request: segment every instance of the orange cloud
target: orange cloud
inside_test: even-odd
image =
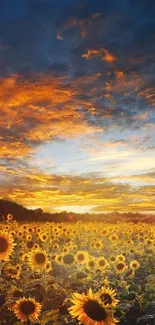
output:
[[[95,58],[99,56],[103,57],[102,58],[102,60],[104,60],[110,63],[114,62],[116,60],[116,56],[115,58],[114,55],[111,54],[108,50],[104,48],[99,48],[101,49],[88,49],[86,53],[82,54],[81,57],[88,59]]]
[[[9,158],[13,157],[18,158],[22,156],[25,156],[31,153],[32,152],[32,148],[29,146],[22,143],[22,141],[15,141],[8,143],[7,143],[0,141],[0,158]]]
[[[88,32],[99,23],[98,20],[99,17],[102,16],[101,13],[97,13],[99,12],[92,14],[91,16],[87,18],[79,19],[76,17],[71,17],[67,22],[63,24],[62,29],[63,32],[66,31],[71,28],[76,27],[80,27],[81,36],[83,37],[83,38],[87,36]]]
[[[111,54],[108,50],[104,49],[103,52],[104,50],[104,55],[102,59],[103,60],[104,60],[110,63],[114,62],[116,60],[116,56],[115,58],[114,55]]]
[[[55,137],[63,138],[70,137],[75,137],[80,134],[88,134],[97,131],[93,126],[89,125],[84,118],[83,113],[78,111],[78,109],[82,104],[86,107],[91,107],[93,103],[85,103],[78,97],[81,80],[72,83],[72,88],[67,84],[65,78],[54,79],[49,76],[44,76],[37,80],[37,78],[30,82],[29,80],[24,80],[19,76],[13,75],[8,78],[0,79],[0,105],[1,111],[0,128],[5,130],[5,135],[1,137],[1,156],[11,156],[18,157],[32,152],[33,146],[32,142],[49,140]],[[100,77],[100,72],[94,76],[83,78],[83,84],[90,83]]]
[[[27,171],[27,175],[20,175],[17,182],[14,177],[11,183],[11,177],[10,180],[10,187],[6,188],[5,183],[1,190],[1,198],[17,201],[19,203],[29,207],[36,206],[51,211],[55,209],[63,210],[63,206],[68,206],[68,210],[70,210],[78,205],[82,207],[87,206],[91,210],[92,206],[96,207],[94,211],[108,212],[116,210],[123,212],[136,211],[155,211],[155,203],[153,197],[155,190],[154,186],[147,185],[143,186],[133,186],[126,184],[126,185],[119,183],[119,178],[115,184],[113,178],[93,177],[90,176],[86,177],[63,175],[50,175],[42,173],[32,172]],[[140,176],[144,179],[144,175]]]
[[[57,39],[59,40],[63,40],[63,37],[59,34],[57,34]]]
[[[138,93],[138,97],[142,98],[141,97],[146,99],[148,103],[152,106],[155,105],[155,88],[149,87],[151,88],[147,88],[142,91],[139,91]]]
[[[88,49],[86,53],[82,54],[81,57],[88,59],[96,57],[101,55],[102,53],[102,51],[100,50],[92,49]]]
[[[115,70],[115,74],[117,79],[120,79],[124,77],[124,72],[119,70]]]

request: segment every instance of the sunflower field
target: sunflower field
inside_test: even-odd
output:
[[[19,223],[13,219],[12,215],[8,215],[6,220],[0,224],[0,325],[18,325],[27,324],[56,325],[74,325],[78,324],[93,325],[112,325],[117,323],[121,325],[148,324],[154,324],[155,315],[148,313],[149,308],[154,304],[155,292],[155,225],[139,222],[135,224],[130,222],[112,224],[104,222],[71,222],[57,223],[51,222]]]

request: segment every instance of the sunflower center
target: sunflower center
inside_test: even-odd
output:
[[[17,273],[19,271],[13,268],[11,268],[10,267],[9,272],[11,275],[16,275]]]
[[[134,262],[132,266],[134,267],[132,268],[134,268],[138,267],[137,266],[136,262],[135,264]]]
[[[106,262],[105,264],[105,260],[100,260],[99,263],[100,266],[105,266]]]
[[[29,301],[25,301],[21,303],[23,304],[20,305],[20,309],[23,314],[28,315],[29,315],[35,312],[35,306],[33,302]]]
[[[78,256],[78,260],[81,261],[85,260],[84,259],[84,255],[83,254],[79,254]]]
[[[27,243],[27,247],[30,248],[32,248],[34,245],[33,241],[28,241]]]
[[[122,263],[118,263],[117,265],[117,269],[120,270],[122,270],[124,268],[124,264]]]
[[[87,315],[90,318],[95,321],[104,321],[106,319],[107,315],[106,311],[101,306],[97,301],[93,300],[89,300],[85,302],[83,307],[84,311]]]
[[[74,256],[71,254],[66,254],[63,258],[64,263],[67,264],[72,264],[74,261]]]
[[[45,263],[46,259],[45,255],[42,253],[37,253],[35,257],[36,262],[39,264]]]
[[[94,261],[89,261],[89,265],[90,267],[94,267],[95,265]]]
[[[109,306],[112,302],[112,299],[110,295],[108,293],[104,293],[102,294],[101,294],[100,298],[102,299],[105,305],[109,304]]]
[[[1,253],[5,252],[8,248],[8,243],[6,239],[2,237],[0,237],[0,253]]]
[[[52,255],[51,258],[53,260],[55,260],[56,256],[57,255]]]

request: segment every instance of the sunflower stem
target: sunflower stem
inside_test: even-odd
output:
[[[46,293],[46,266],[44,269],[44,287]]]

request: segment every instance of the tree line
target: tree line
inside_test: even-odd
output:
[[[13,218],[19,222],[42,222],[46,221],[53,222],[75,222],[80,220],[84,222],[91,221],[95,221],[100,222],[98,221],[113,223],[125,221],[123,222],[134,222],[136,223],[140,221],[142,222],[153,223],[155,222],[155,215],[129,212],[127,213],[120,213],[116,211],[109,213],[102,213],[98,214],[84,213],[82,214],[65,211],[57,213],[53,213],[43,212],[42,208],[34,209],[28,209],[18,204],[18,203],[6,200],[0,200],[0,222],[6,219],[8,214],[12,214]]]

